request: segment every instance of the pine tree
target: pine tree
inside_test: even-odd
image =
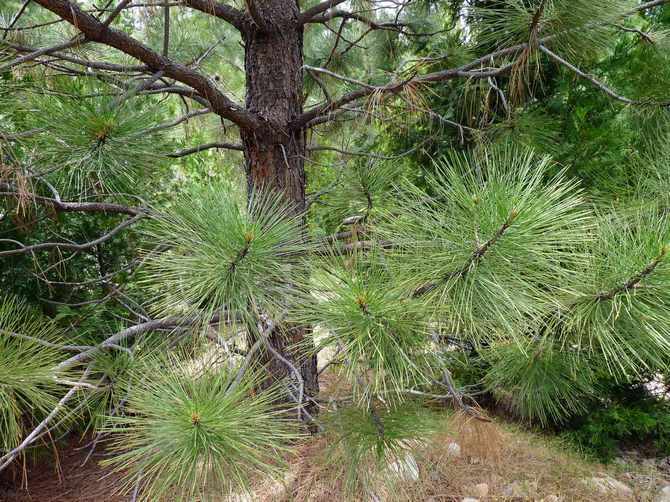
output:
[[[613,41],[636,37],[631,63],[667,73],[667,2],[560,0],[402,3],[397,6],[329,1],[303,6],[284,0],[247,2],[240,8],[210,0],[133,4],[129,1],[25,0],[0,6],[0,198],[0,256],[7,271],[0,299],[0,471],[54,431],[85,427],[110,443],[110,465],[124,475],[123,490],[146,500],[207,498],[211,493],[246,490],[255,476],[281,476],[283,455],[307,431],[332,438],[333,459],[345,459],[348,487],[358,489],[368,468],[396,459],[440,429],[438,418],[421,405],[427,400],[447,401],[478,421],[486,418],[454,376],[481,367],[481,387],[524,419],[542,425],[563,423],[597,402],[602,381],[635,382],[669,371],[670,357],[670,225],[668,218],[668,86],[625,79],[626,63],[603,69],[603,59],[616,60]],[[620,197],[607,197],[576,179],[579,166],[561,166],[547,154],[564,155],[550,113],[572,113],[566,104],[549,98],[565,80],[612,106],[641,154],[628,161],[641,176],[612,184]],[[319,411],[317,355],[329,350],[352,391],[334,410]]]

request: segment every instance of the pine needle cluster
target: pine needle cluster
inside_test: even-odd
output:
[[[285,411],[275,406],[277,394],[271,390],[261,393],[254,392],[259,380],[250,373],[238,383],[235,372],[210,367],[196,373],[184,362],[174,357],[153,356],[134,368],[129,377],[132,383],[124,416],[109,417],[105,430],[112,433],[111,450],[117,454],[106,462],[124,475],[123,492],[132,493],[138,485],[141,489],[140,500],[160,500],[169,494],[171,500],[209,499],[216,493],[232,494],[247,491],[257,476],[275,478],[281,471],[282,459],[288,444],[299,437],[295,422],[290,420]]]
[[[64,374],[59,374],[53,369],[63,358],[63,352],[57,348],[62,338],[54,322],[39,315],[24,303],[12,297],[1,295],[0,300],[0,450],[6,453],[16,447],[27,431],[43,417],[55,408],[63,388],[58,382],[58,377],[67,378]]]

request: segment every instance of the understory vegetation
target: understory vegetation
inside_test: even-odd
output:
[[[264,481],[286,479],[294,454],[318,448],[296,483],[307,490],[292,496],[309,500],[324,471],[337,474],[338,497],[352,500],[378,496],[379,476],[397,481],[410,472],[463,475],[467,466],[453,450],[462,447],[473,465],[495,457],[501,419],[552,437],[564,447],[608,463],[631,450],[650,457],[670,457],[670,45],[670,1],[520,0],[262,2],[83,0],[3,0],[0,13],[0,473],[30,486],[30,467],[79,436],[87,439],[83,464],[96,461],[117,480],[114,490],[132,500],[214,500],[252,492]],[[396,500],[442,496],[403,487]],[[561,480],[555,485],[577,500],[590,494]],[[540,496],[525,485],[521,498]],[[393,501],[393,483],[384,496]]]

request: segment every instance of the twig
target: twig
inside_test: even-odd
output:
[[[75,384],[60,400],[55,407],[31,433],[15,448],[0,458],[0,472],[5,469],[8,465],[12,463],[16,456],[38,439],[40,433],[46,429],[51,421],[56,417],[67,403],[76,393],[79,389],[85,385],[85,380],[92,371],[92,365],[89,365],[84,372],[78,383]]]

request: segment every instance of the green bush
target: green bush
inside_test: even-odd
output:
[[[581,447],[584,451],[593,455],[603,461],[611,461],[621,449],[627,446],[661,456],[670,455],[670,403],[651,398],[646,398],[631,402],[617,402],[610,405],[596,410],[585,417],[572,429],[562,434]]]

